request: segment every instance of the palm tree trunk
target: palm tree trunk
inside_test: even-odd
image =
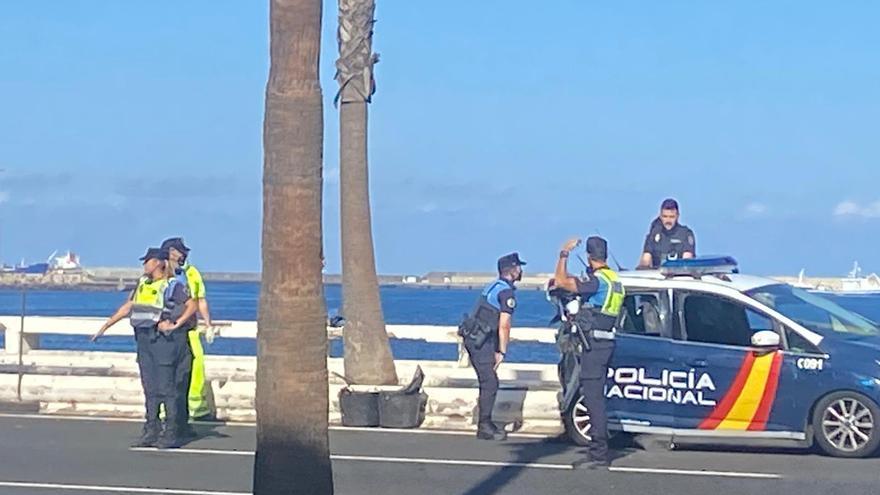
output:
[[[322,0],[270,0],[270,47],[271,63],[266,92],[264,139],[262,278],[258,324],[257,385],[256,391],[257,437],[253,489],[255,495],[333,494],[328,432],[328,390],[326,317],[321,270],[322,232],[322,181],[323,107],[318,73]]]
[[[340,57],[337,63],[337,79],[341,85],[338,99],[340,106],[340,179],[343,300],[343,314],[346,320],[343,336],[345,375],[353,383],[381,384],[397,384],[397,377],[386,331],[379,293],[372,237],[367,154],[367,105],[373,92],[372,66],[378,58],[372,53],[372,30],[375,5],[372,0],[339,0],[339,34]]]

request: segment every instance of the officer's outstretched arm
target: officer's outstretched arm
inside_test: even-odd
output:
[[[132,306],[132,301],[127,299],[117,310],[102,326],[99,331],[92,336],[90,340],[94,342],[106,332],[111,327],[130,314]]]
[[[651,268],[653,263],[652,254],[648,252],[644,252],[641,257],[639,264],[639,268]]]

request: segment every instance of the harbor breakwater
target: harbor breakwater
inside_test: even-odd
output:
[[[31,289],[103,291],[121,291],[133,288],[142,273],[139,268],[120,267],[98,267],[63,271],[51,271],[44,273],[0,273],[0,289]],[[433,289],[444,288],[457,288],[472,289],[481,287],[495,279],[495,273],[446,272],[430,272],[422,275],[408,274],[378,275],[380,286]],[[785,283],[790,283],[806,287],[833,291],[843,288],[847,279],[830,277],[809,277],[773,276],[769,278]],[[260,274],[253,272],[212,272],[208,271],[203,273],[204,279],[209,282],[260,283]],[[553,275],[549,273],[535,273],[525,275],[518,285],[519,289],[532,290],[540,290]],[[324,274],[324,284],[341,284],[341,274]]]

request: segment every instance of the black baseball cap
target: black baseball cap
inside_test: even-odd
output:
[[[523,266],[527,264],[527,263],[519,258],[519,254],[517,252],[513,252],[499,258],[497,263],[498,271],[500,272],[508,268],[518,266]]]
[[[174,238],[169,238],[162,242],[161,249],[167,250],[173,248],[179,251],[185,255],[189,253],[190,249],[184,244],[183,238],[179,237],[172,237]]]
[[[603,261],[607,260],[607,241],[601,237],[595,236],[590,236],[586,242],[586,250],[590,258],[597,261]]]
[[[167,249],[158,248],[154,247],[149,247],[144,255],[139,259],[144,262],[151,259],[157,259],[161,261],[165,261],[169,259],[168,253]]]

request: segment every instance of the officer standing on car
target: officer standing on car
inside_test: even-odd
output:
[[[479,386],[478,407],[479,411],[477,438],[487,440],[505,440],[507,436],[505,431],[496,427],[492,420],[492,413],[499,385],[497,369],[504,359],[508,349],[512,317],[516,306],[515,283],[521,280],[525,262],[520,259],[518,253],[511,253],[500,258],[497,263],[499,278],[484,288],[472,313],[466,316],[461,328],[461,332],[465,346],[477,375]]]
[[[653,221],[646,236],[642,255],[640,259],[638,269],[658,268],[664,261],[669,260],[693,258],[695,254],[695,237],[693,231],[686,226],[679,223],[680,215],[678,201],[670,198],[662,202],[659,216]]]
[[[579,239],[570,240],[563,245],[556,267],[554,282],[557,287],[576,293],[588,304],[578,312],[575,323],[587,342],[582,346],[580,380],[581,390],[590,418],[590,429],[589,458],[577,463],[574,467],[605,467],[609,465],[607,419],[604,389],[609,364],[615,345],[615,329],[623,303],[625,293],[617,273],[607,266],[607,243],[603,238],[595,236],[587,239],[586,249],[588,256],[589,269],[585,281],[574,277],[567,272],[567,262],[570,252],[581,243]]]

